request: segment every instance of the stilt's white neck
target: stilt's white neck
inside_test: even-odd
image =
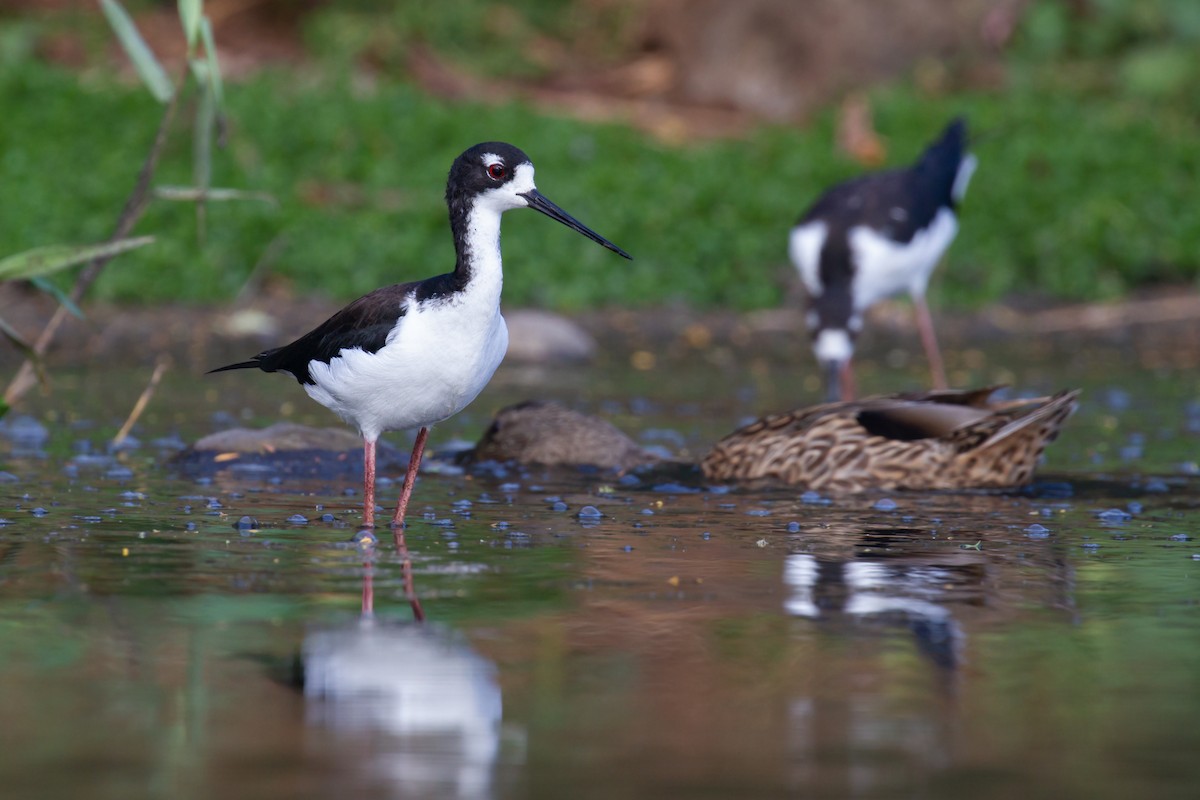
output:
[[[468,276],[465,291],[475,297],[494,296],[494,301],[498,306],[503,280],[500,235],[501,213],[485,204],[477,203],[467,212],[462,251],[458,255],[458,270],[465,270]]]

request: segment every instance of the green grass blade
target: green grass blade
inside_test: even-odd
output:
[[[83,319],[84,315],[82,311],[74,301],[58,286],[45,277],[36,277],[31,279],[31,283],[39,289],[52,296],[74,316],[79,319]]]
[[[34,347],[4,319],[0,317],[0,334],[14,346],[32,366],[39,384],[44,387],[47,385],[47,378],[45,373],[43,360]],[[9,411],[9,405],[0,399],[0,417]]]
[[[39,358],[32,345],[4,319],[0,317],[0,333],[28,359],[35,361]]]
[[[196,43],[200,35],[200,24],[202,16],[202,0],[178,0],[179,15],[186,38],[189,55],[194,52]]]
[[[218,109],[224,107],[223,85],[214,38],[210,21],[207,17],[203,17],[200,24],[200,32],[204,43],[208,66],[209,79],[214,98]]]
[[[213,137],[216,121],[216,103],[211,85],[201,88],[201,93],[197,107],[193,138],[193,179],[200,193],[196,199],[197,228],[201,244],[205,239],[206,203],[208,191],[211,185]]]
[[[0,280],[30,279],[54,273],[75,265],[103,257],[110,257],[145,245],[155,241],[153,236],[143,236],[95,245],[52,245],[31,249],[0,260]]]
[[[166,103],[171,99],[174,90],[171,81],[147,44],[138,31],[131,17],[118,0],[101,0],[103,11],[135,69],[152,94],[159,102]]]
[[[206,188],[191,186],[161,186],[155,188],[153,194],[158,199],[180,202],[195,202],[201,199],[211,201],[221,202],[245,200],[262,202],[273,207],[278,207],[278,200],[271,194],[266,192],[252,191],[224,188]]]

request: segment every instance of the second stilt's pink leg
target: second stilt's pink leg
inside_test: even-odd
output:
[[[364,463],[363,526],[367,528],[374,528],[376,464],[376,441],[364,440]]]
[[[415,442],[395,513],[391,524],[396,529],[395,533],[398,543],[403,535],[403,528],[406,511],[420,465],[428,433],[428,427],[422,427],[419,431]]]
[[[945,371],[932,320],[924,295],[913,295],[913,300],[917,324],[931,370],[933,389],[947,389],[947,381]]]
[[[857,389],[851,359],[846,359],[840,366],[840,374],[841,400],[846,401],[852,401],[856,399]]]

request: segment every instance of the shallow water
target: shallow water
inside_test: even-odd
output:
[[[360,512],[353,475],[299,480],[261,472],[191,477],[165,466],[173,443],[235,420],[332,423],[284,378],[254,375],[228,381],[170,376],[137,432],[141,445],[110,457],[104,445],[140,391],[145,373],[63,372],[33,421],[6,421],[7,479],[0,489],[0,773],[5,797],[832,797],[1195,797],[1200,780],[1200,500],[1200,386],[1187,363],[1146,364],[1136,341],[1003,347],[951,358],[966,381],[1014,380],[1034,392],[1082,384],[1085,397],[1031,492],[1005,495],[898,493],[829,500],[786,491],[714,491],[693,480],[674,486],[608,475],[533,469],[494,474],[422,473],[411,510],[406,561],[388,539],[365,550],[351,542]],[[541,371],[507,366],[472,410],[435,432],[434,445],[478,435],[492,409],[527,396],[553,396],[606,416],[649,443],[691,456],[746,417],[812,400],[812,383],[785,358],[682,355],[653,372],[639,372],[611,353],[596,368]],[[868,391],[889,380],[920,381],[919,365],[882,364],[863,369]],[[364,589],[373,597],[374,616],[361,617]]]

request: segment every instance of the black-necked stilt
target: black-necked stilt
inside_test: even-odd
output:
[[[499,306],[503,276],[500,245],[501,215],[507,210],[530,207],[629,259],[629,254],[585,226],[540,194],[534,184],[534,166],[524,152],[507,143],[487,142],[468,149],[454,161],[448,177],[446,198],[457,257],[454,271],[428,279],[381,288],[361,297],[291,344],[260,353],[250,360],[221,367],[211,372],[248,368],[291,374],[310,396],[359,429],[364,440],[364,526],[374,526],[375,442],[384,431],[419,428],[392,525],[401,528],[430,426],[459,412],[477,396],[490,379],[506,353],[508,334]]]
[[[907,168],[869,174],[833,187],[815,202],[790,232],[789,252],[809,295],[807,322],[817,359],[825,372],[828,399],[854,399],[850,362],[866,308],[886,297],[906,290],[912,297],[921,338],[932,370],[934,388],[946,388],[945,373],[924,294],[933,269],[957,233],[956,205],[963,198],[977,161],[967,150],[966,123],[960,118],[950,122],[938,140],[928,147],[917,162]]]

